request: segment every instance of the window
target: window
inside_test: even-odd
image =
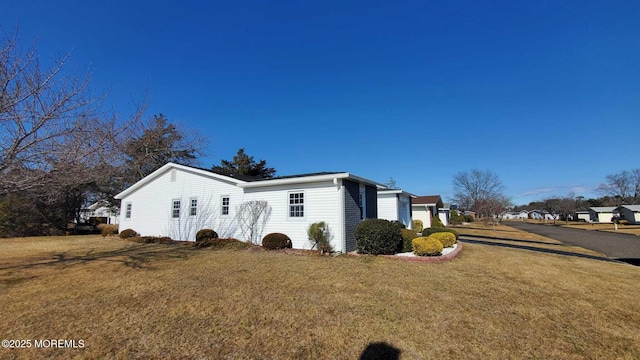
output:
[[[304,192],[297,192],[295,193],[289,193],[289,217],[304,217]]]
[[[229,215],[229,197],[227,196],[223,196],[222,199],[222,215]]]
[[[130,219],[131,217],[132,209],[132,205],[131,203],[127,203],[126,205],[125,216],[126,219]]]
[[[196,216],[197,214],[197,200],[196,198],[192,198],[190,201],[190,216]]]
[[[180,217],[180,213],[181,201],[179,200],[173,200],[172,205],[172,218],[178,218]]]

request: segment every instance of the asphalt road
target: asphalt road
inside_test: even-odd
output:
[[[523,222],[509,221],[505,225],[554,239],[568,245],[581,247],[596,251],[604,254],[611,259],[640,259],[640,237],[634,235],[597,231],[591,231],[539,224],[535,224]]]

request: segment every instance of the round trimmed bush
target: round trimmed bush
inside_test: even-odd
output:
[[[292,243],[290,239],[287,235],[280,233],[270,233],[265,236],[262,241],[262,245],[264,249],[270,250],[274,250],[288,248],[292,248]]]
[[[138,236],[140,235],[137,232],[132,229],[125,229],[119,233],[119,237],[122,239],[125,239]]]
[[[459,235],[458,232],[452,229],[444,227],[440,228],[429,227],[431,228],[427,228],[422,231],[422,236],[427,237],[435,233],[448,232],[454,234],[456,238],[457,239]]]
[[[402,250],[403,246],[403,240],[401,232],[397,225],[388,220],[378,219],[366,219],[357,225],[355,232],[356,244],[356,248],[359,253],[378,255],[390,255]]]
[[[433,238],[427,237],[419,237],[412,240],[413,252],[418,256],[436,256],[441,255],[443,248],[442,243],[438,240]]]
[[[411,252],[412,250],[412,240],[418,237],[418,233],[412,230],[408,229],[400,229],[401,232],[403,240],[403,252]]]
[[[453,246],[457,241],[455,235],[449,232],[438,232],[440,233],[435,233],[428,236],[428,238],[432,238],[437,240],[440,241],[444,248],[448,248],[453,247]]]
[[[197,232],[196,237],[196,242],[200,242],[206,240],[214,239],[218,238],[218,235],[214,230],[210,229],[202,229]]]

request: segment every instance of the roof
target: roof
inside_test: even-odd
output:
[[[417,196],[413,194],[407,192],[400,189],[394,189],[378,188],[377,190],[378,194],[400,194],[413,198],[417,198]]]
[[[324,181],[331,181],[335,179],[349,179],[368,184],[378,187],[382,185],[374,181],[359,177],[347,172],[323,172],[266,178],[259,178],[241,175],[226,175],[207,169],[171,163],[168,163],[115,196],[115,199],[121,199],[131,193],[145,185],[173,168],[197,174],[202,176],[225,181],[230,182],[241,188],[252,188],[282,185],[297,184]]]
[[[438,195],[433,195],[429,196],[420,196],[416,197],[413,201],[413,204],[423,205],[433,205],[438,204],[438,202],[442,203],[441,197]]]
[[[598,213],[603,212],[612,212],[617,208],[615,207],[590,207],[589,209],[593,211]]]
[[[640,212],[640,205],[621,205],[620,208],[625,208],[631,210],[633,212]]]

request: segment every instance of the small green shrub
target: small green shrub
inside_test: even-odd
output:
[[[262,246],[267,250],[272,250],[288,248],[292,248],[292,243],[290,239],[287,235],[280,233],[270,233],[265,236],[262,241]]]
[[[102,236],[105,237],[110,235],[114,235],[118,234],[119,225],[115,224],[99,224],[98,227],[100,229],[101,233]]]
[[[440,228],[435,228],[431,227],[433,228],[427,228],[423,230],[422,235],[422,236],[427,237],[432,234],[437,233],[444,232],[448,232],[454,234],[456,238],[457,239],[459,235],[458,232],[452,229],[444,227]]]
[[[423,227],[424,225],[422,221],[423,220],[412,220],[412,227],[415,232],[420,233],[423,231],[424,227]]]
[[[140,235],[135,231],[132,229],[125,229],[119,233],[119,237],[122,239],[128,239],[126,238],[136,237]]]
[[[418,256],[436,256],[441,255],[443,248],[442,243],[436,239],[431,238],[427,237],[418,237],[412,241],[414,255],[415,254]]]
[[[315,248],[322,254],[329,253],[333,250],[330,244],[329,237],[329,232],[327,224],[324,222],[317,222],[310,225],[307,231],[308,237],[312,244],[312,249]]]
[[[411,252],[412,250],[412,240],[418,237],[418,233],[412,230],[408,229],[400,229],[401,232],[403,240],[403,252]]]
[[[357,251],[360,253],[376,255],[390,255],[402,250],[403,246],[403,241],[400,229],[390,221],[381,219],[366,219],[357,225],[355,232],[356,244]]]
[[[432,238],[438,240],[444,246],[442,247],[448,248],[453,247],[453,246],[457,241],[455,235],[449,232],[437,232],[439,233],[434,233],[428,236],[428,238]]]
[[[196,237],[196,242],[200,242],[204,240],[208,240],[218,238],[218,235],[214,230],[210,229],[202,229],[197,232]]]
[[[437,214],[433,216],[432,217],[432,222],[431,227],[434,228],[441,228],[445,227],[438,215]]]

